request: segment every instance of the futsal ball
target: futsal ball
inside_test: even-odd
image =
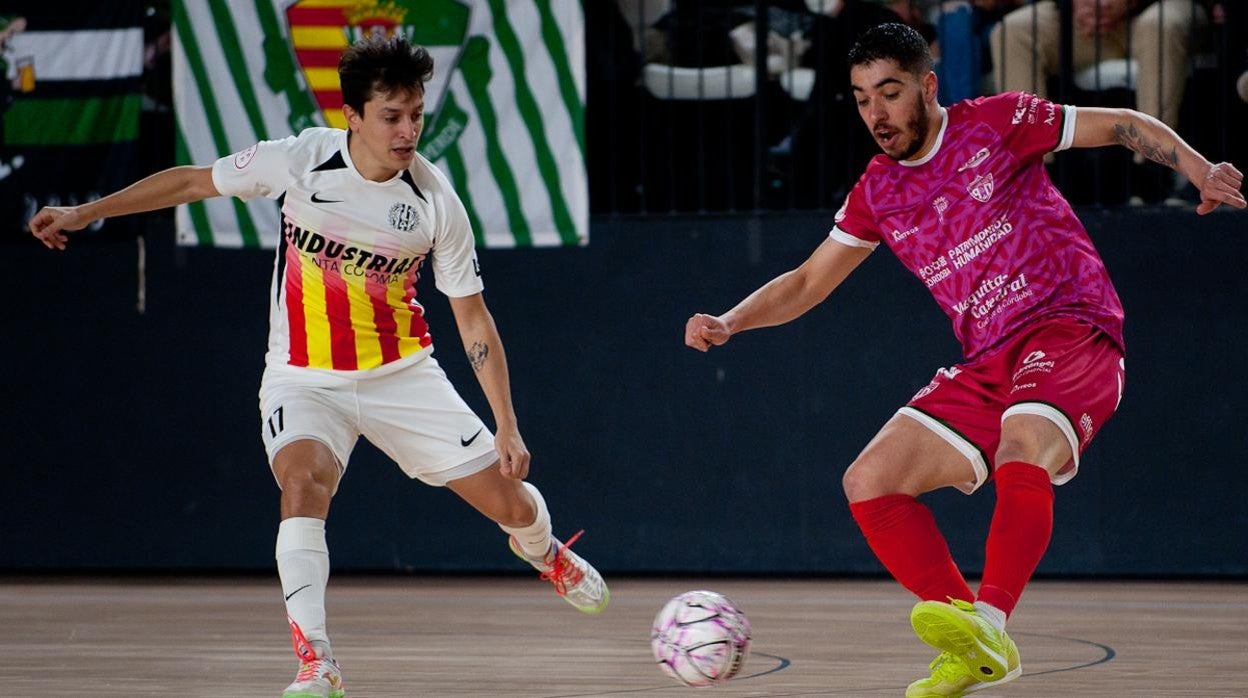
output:
[[[671,599],[656,616],[651,633],[652,650],[660,670],[682,684],[693,687],[708,686],[724,682],[737,675],[748,657],[750,644],[750,627],[746,616],[726,597],[716,592],[700,590],[686,592]]]

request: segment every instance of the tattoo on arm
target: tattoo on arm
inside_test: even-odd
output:
[[[489,346],[483,342],[478,341],[473,343],[466,353],[474,372],[480,371],[489,354]]]
[[[1118,123],[1113,126],[1116,141],[1131,150],[1139,153],[1150,160],[1177,170],[1179,166],[1179,159],[1176,148],[1171,147],[1169,151],[1164,150],[1162,144],[1146,139],[1133,124]]]

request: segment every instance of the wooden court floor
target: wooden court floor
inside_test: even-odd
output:
[[[350,696],[503,696],[526,697],[619,696],[901,696],[908,682],[923,675],[933,653],[912,636],[908,624],[909,597],[891,582],[826,580],[614,579],[611,606],[601,617],[583,616],[555,598],[544,584],[522,577],[342,577],[331,580],[328,601],[331,633]],[[278,696],[295,671],[276,578],[40,579],[0,578],[0,697],[121,696]],[[1023,677],[975,696],[1248,696],[1248,583],[1065,582],[1041,581],[1032,584],[1009,627],[1022,653]],[[649,656],[648,633],[653,614],[672,595],[701,587],[727,594],[745,611],[753,626],[753,651],[740,677],[715,689],[684,689],[661,675]]]

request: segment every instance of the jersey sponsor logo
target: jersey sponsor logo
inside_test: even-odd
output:
[[[1083,432],[1083,437],[1082,442],[1085,446],[1089,442],[1093,434],[1093,421],[1088,413],[1083,413],[1080,419],[1080,426]]]
[[[848,200],[842,204],[842,205],[837,211],[834,215],[834,222],[838,224],[842,222],[845,217]]]
[[[400,202],[392,205],[389,211],[389,223],[391,227],[400,232],[408,233],[413,231],[420,222],[420,218],[416,208],[409,204]]]
[[[987,280],[966,298],[953,305],[953,309],[960,315],[969,310],[973,317],[980,320],[979,327],[986,326],[988,320],[1007,307],[1032,295],[1025,274],[1020,274],[1012,280],[1005,275],[998,275]]]
[[[961,367],[956,366],[949,368],[943,368],[938,369],[937,374],[928,385],[921,389],[912,397],[911,402],[916,401],[925,397],[935,391],[941,385],[943,380],[954,380],[962,371]]]
[[[475,276],[480,277],[481,275],[481,269],[480,264],[478,258],[474,255],[472,261]]]
[[[944,222],[944,214],[949,205],[948,200],[945,196],[938,196],[932,201],[932,205],[942,223]]]
[[[1052,372],[1056,364],[1055,360],[1048,360],[1045,352],[1041,350],[1036,350],[1027,355],[1023,360],[1021,366],[1013,375],[1013,381],[1017,383],[1020,378],[1029,374],[1040,373],[1048,374]]]
[[[967,191],[973,198],[982,203],[987,203],[992,197],[994,190],[994,181],[992,173],[991,172],[978,176],[967,186]]]
[[[323,199],[319,198],[319,192],[315,192],[311,195],[310,200],[314,203],[341,203],[343,200],[331,200]]]
[[[919,231],[919,226],[914,226],[903,231],[895,229],[890,233],[894,242],[899,242],[911,236]]]
[[[988,148],[981,148],[975,155],[958,168],[958,173],[968,169],[976,167],[989,157],[991,153]]]
[[[258,150],[259,142],[246,149],[235,154],[234,161],[234,165],[237,170],[245,169],[254,159],[254,157]]]
[[[396,282],[414,267],[418,267],[423,262],[425,255],[402,257],[393,257],[379,254],[334,240],[330,240],[319,234],[301,228],[287,220],[284,232],[287,241],[298,249],[320,268],[332,272],[340,272],[346,276],[362,276],[379,283],[388,284]]]
[[[919,268],[918,271],[920,277],[929,289],[952,274],[952,270],[949,265],[948,261],[943,256],[935,259],[930,263]]]
[[[1016,125],[1022,123],[1024,119],[1030,124],[1036,123],[1036,112],[1041,100],[1037,96],[1024,93],[1020,94],[1012,117],[1011,124]]]
[[[1013,227],[1007,216],[1003,215],[947,252],[948,257],[955,269],[960,269],[988,250],[1000,240],[1012,233]]]

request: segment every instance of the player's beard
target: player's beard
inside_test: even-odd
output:
[[[885,153],[897,160],[910,160],[920,151],[927,139],[929,129],[927,120],[922,109],[917,107],[913,112],[905,125],[904,131],[914,135],[907,145],[897,153]]]

